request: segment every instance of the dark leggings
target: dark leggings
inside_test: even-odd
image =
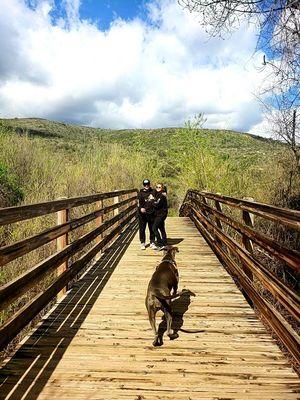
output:
[[[155,241],[155,238],[152,226],[153,225],[154,217],[155,216],[151,215],[139,213],[139,235],[141,244],[146,242],[146,227],[148,223],[148,225],[150,237],[150,241],[151,243]]]
[[[165,224],[166,216],[156,216],[153,224],[152,229],[157,241],[157,245],[162,246],[168,245],[167,244],[167,237],[165,229]]]

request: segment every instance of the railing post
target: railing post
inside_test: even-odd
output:
[[[217,200],[214,200],[215,204],[216,210],[222,213],[222,207],[221,203]],[[223,230],[221,221],[219,219],[216,214],[215,217],[216,224],[220,230]]]
[[[99,216],[95,219],[96,227],[100,227],[102,225],[104,218],[103,214]],[[103,200],[100,200],[96,202],[96,207],[95,205],[96,210],[99,210],[103,208]],[[100,243],[103,237],[103,235],[101,234],[97,236],[96,241],[95,239],[96,244]],[[95,259],[96,261],[100,259],[101,253],[104,249],[103,248],[101,252],[101,249],[98,254],[95,257]]]
[[[249,212],[250,211],[242,210],[242,218],[244,223],[248,226],[252,228],[254,227],[254,215]],[[246,250],[251,254],[253,254],[253,244],[251,240],[249,239],[247,235],[243,234],[242,237],[242,242]],[[253,275],[252,273],[246,265],[243,265],[243,269],[248,277],[249,277],[252,282],[253,280]],[[254,199],[249,197],[244,197],[243,200],[252,201],[254,201]]]
[[[64,209],[57,212],[57,225],[60,225],[66,223],[69,219],[69,211],[68,209]],[[56,245],[57,251],[60,251],[64,249],[68,244],[68,233],[66,233],[56,239]],[[58,267],[57,272],[58,272],[58,276],[62,274],[63,272],[67,270],[68,266],[68,260],[66,260]],[[58,299],[62,297],[66,292],[68,288],[66,285],[58,294],[57,297]],[[62,200],[67,198],[65,197],[61,197],[63,198],[59,198],[59,200]]]
[[[120,203],[119,202],[119,196],[115,196],[114,199],[114,204]],[[119,208],[115,208],[117,209],[114,209],[114,216],[117,216],[119,213]]]
[[[205,209],[200,208],[199,212],[200,210],[203,214],[205,216],[210,219],[210,213],[205,210]],[[208,205],[207,199],[206,199],[205,195],[201,194],[201,198],[203,203],[206,205]]]
[[[115,209],[114,208],[113,213],[114,217],[117,216],[120,212],[121,211],[119,207]],[[120,200],[120,197],[119,196],[115,196],[113,200],[114,204],[118,204]],[[122,221],[122,219],[120,220],[114,224],[114,228],[116,228]]]
[[[219,202],[221,201],[215,200],[214,201],[217,212],[218,211],[222,213],[223,213],[222,207],[222,203]],[[222,231],[223,231],[223,227],[221,222],[219,218],[215,214],[215,221],[218,228]],[[227,246],[223,244],[221,240],[217,239],[218,243],[220,244],[224,251],[228,252]],[[215,193],[218,194],[220,193]]]
[[[244,223],[248,226],[253,227],[254,219],[254,215],[245,210],[242,210],[242,219]],[[242,242],[246,250],[250,252],[251,255],[253,252],[253,246],[252,242],[248,237],[247,235],[243,234],[242,235]],[[242,262],[242,268],[245,273],[249,279],[253,282],[253,274],[246,264]],[[250,306],[253,307],[253,302],[244,289],[243,288],[242,292],[244,295]],[[243,200],[252,201],[254,201],[254,199],[249,197],[244,197]]]

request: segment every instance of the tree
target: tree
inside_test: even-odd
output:
[[[285,184],[278,189],[279,197],[278,202],[284,206],[299,207],[300,157],[300,65],[300,0],[178,0],[179,4],[190,11],[201,15],[200,22],[212,36],[221,35],[225,32],[230,32],[238,28],[243,22],[254,23],[258,30],[257,50],[263,50],[265,54],[262,61],[262,69],[268,72],[267,84],[259,96],[265,110],[265,118],[269,123],[270,131],[276,138],[285,142],[293,157],[294,162],[287,161],[285,172]],[[297,198],[295,205],[291,202]]]
[[[221,35],[225,31],[231,31],[238,28],[245,21],[255,23],[258,28],[258,41],[257,48],[265,52],[262,62],[263,68],[269,70],[269,83],[263,93],[269,97],[269,104],[283,112],[292,110],[300,106],[300,0],[183,0],[178,0],[179,4],[191,12],[202,15],[200,23],[205,27],[212,36]],[[295,130],[299,130],[299,117],[295,122]],[[287,139],[293,132],[289,132],[283,139]],[[275,92],[276,102],[272,96]],[[281,129],[282,134],[287,131]]]

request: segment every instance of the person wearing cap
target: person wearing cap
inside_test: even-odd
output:
[[[138,196],[138,205],[139,227],[139,236],[141,244],[141,249],[144,250],[146,249],[146,228],[148,224],[150,238],[150,248],[156,249],[155,241],[155,237],[153,232],[152,227],[154,220],[154,208],[153,204],[155,200],[155,191],[151,187],[149,178],[143,181],[143,188],[139,191]]]

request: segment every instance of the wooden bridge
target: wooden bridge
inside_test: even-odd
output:
[[[43,310],[47,311],[38,323],[4,361],[0,381],[0,399],[28,400],[37,399],[198,399],[232,399],[287,400],[300,398],[300,381],[291,364],[298,365],[300,357],[300,341],[297,333],[300,305],[298,291],[265,266],[260,254],[278,260],[286,271],[292,271],[297,277],[300,267],[299,253],[288,249],[258,228],[269,222],[285,226],[295,234],[300,230],[300,212],[204,192],[189,191],[180,210],[181,217],[167,218],[167,229],[170,242],[180,248],[177,258],[180,275],[180,287],[190,289],[196,296],[183,296],[173,301],[174,327],[180,337],[172,342],[166,336],[162,347],[152,347],[153,335],[148,321],[144,302],[148,281],[162,255],[148,248],[144,251],[139,249],[136,213],[136,190],[99,194],[32,205],[0,209],[0,226],[7,227],[29,219],[57,214],[57,225],[34,235],[0,247],[0,267],[4,270],[42,246],[57,245],[57,249],[37,264],[4,283],[0,288],[0,310],[10,310],[0,329],[0,347],[5,348]],[[46,286],[38,292],[38,288],[23,305],[16,301],[47,277]],[[70,211],[80,207],[89,212],[75,218]],[[76,238],[71,235],[85,226],[89,227]],[[181,329],[204,330],[198,333],[184,333]],[[164,332],[165,322],[160,319],[160,330]],[[260,220],[253,224],[253,215]],[[14,304],[18,304],[18,309],[14,312]],[[283,350],[279,348],[277,338]]]

